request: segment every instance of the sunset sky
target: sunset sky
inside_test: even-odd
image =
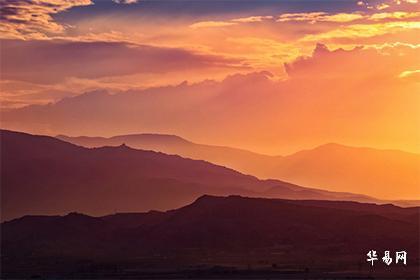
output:
[[[119,134],[150,132],[176,134],[196,142],[240,147],[267,154],[284,154],[334,141],[348,145],[401,150],[420,153],[420,3],[415,0],[367,1],[270,0],[241,1],[179,0],[1,0],[1,97],[2,127],[42,134],[94,135],[109,136]]]

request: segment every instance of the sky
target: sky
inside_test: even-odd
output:
[[[281,0],[212,1],[204,0],[1,0],[0,52],[1,127],[51,135],[57,134],[103,136],[131,133],[165,133],[176,134],[197,142],[239,147],[267,154],[283,154],[331,142],[385,149],[396,149],[420,153],[420,117],[418,111],[420,100],[420,3],[416,0],[355,1]]]

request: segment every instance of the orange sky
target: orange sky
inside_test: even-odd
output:
[[[129,4],[119,4],[108,1],[72,0],[39,0],[26,4],[5,0],[1,30],[1,93],[2,127],[45,134],[102,135],[147,132],[173,133],[197,142],[241,147],[268,154],[283,154],[329,142],[337,142],[348,145],[398,149],[420,153],[419,107],[420,101],[420,14],[419,3],[414,0],[368,1],[352,1],[308,2],[306,6],[281,1],[264,5],[251,2],[246,4],[214,4],[179,1],[179,10],[166,8],[156,2],[144,0]],[[105,95],[79,95],[94,90],[107,90],[112,97]],[[152,90],[156,95],[152,97],[147,88],[173,86]],[[30,105],[42,105],[58,102],[54,105],[21,108]]]

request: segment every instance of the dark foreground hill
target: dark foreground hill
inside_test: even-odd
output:
[[[259,180],[255,177],[245,175],[230,169],[203,161],[187,159],[178,156],[149,151],[136,150],[123,145],[117,147],[83,148],[48,136],[37,136],[23,133],[1,130],[1,219],[6,220],[28,214],[37,215],[41,214],[53,215],[76,211],[92,215],[103,215],[115,212],[132,212],[147,211],[152,209],[165,210],[176,208],[191,202],[203,194],[222,195],[238,194],[239,195],[296,199],[316,199],[372,201],[377,200],[365,196],[345,193],[337,193],[302,187],[276,180]]]
[[[353,202],[305,201],[247,198],[236,196],[223,197],[203,196],[190,205],[166,212],[126,213],[97,217],[74,213],[63,216],[26,216],[2,224],[2,278],[26,278],[31,276],[64,278],[133,278],[220,277],[224,278],[247,277],[262,277],[301,278],[306,277],[337,278],[349,277],[416,278],[419,274],[419,208],[402,208],[391,205],[364,204]],[[395,259],[395,251],[406,250],[408,255],[407,266],[393,263],[389,268],[381,260],[384,250],[390,250]],[[377,250],[379,259],[372,268],[366,260],[368,250]]]

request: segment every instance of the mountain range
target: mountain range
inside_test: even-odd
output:
[[[232,277],[246,270],[248,275],[261,276],[269,272],[282,278],[299,278],[310,275],[339,278],[343,273],[347,277],[354,275],[372,277],[376,276],[414,278],[418,276],[419,260],[419,207],[403,208],[391,205],[380,205],[341,201],[291,200],[251,198],[237,196],[219,197],[206,195],[199,198],[191,204],[177,209],[164,212],[124,213],[95,217],[73,212],[63,216],[28,216],[2,223],[2,254],[3,276],[25,278],[35,275],[39,277],[106,278],[112,276],[118,278],[158,277],[169,278],[184,277],[193,273],[202,273],[192,278],[203,278],[214,273],[232,273]],[[366,260],[366,253],[372,249],[381,254],[385,250],[405,250],[409,257],[407,266],[393,264],[392,270],[379,260],[373,269]]]
[[[137,149],[151,150],[171,154],[175,154],[194,159],[206,160],[210,162],[232,168],[241,172],[263,178],[274,178],[305,186],[310,186],[334,191],[360,193],[367,195],[389,200],[402,199],[409,199],[414,200],[420,198],[420,155],[396,150],[383,150],[368,148],[353,147],[332,143],[322,145],[312,149],[300,151],[286,156],[272,156],[260,154],[236,148],[198,144],[192,142],[175,135],[155,134],[134,134],[130,135],[122,135],[108,138],[102,137],[71,137],[59,134],[57,138],[80,146],[89,147],[116,146],[124,144]]]
[[[382,202],[374,198],[362,195],[342,192],[333,192],[300,186],[278,180],[261,180],[255,177],[243,174],[231,169],[200,160],[194,160],[158,152],[133,149],[125,145],[113,147],[85,148],[48,136],[40,136],[17,132],[1,130],[1,157],[2,169],[1,184],[2,188],[1,205],[1,220],[7,220],[29,214],[60,214],[77,211],[91,215],[103,215],[115,212],[135,212],[152,210],[167,210],[182,206],[205,194],[216,195],[241,195],[257,197],[271,197],[295,199],[349,200],[375,202]]]

